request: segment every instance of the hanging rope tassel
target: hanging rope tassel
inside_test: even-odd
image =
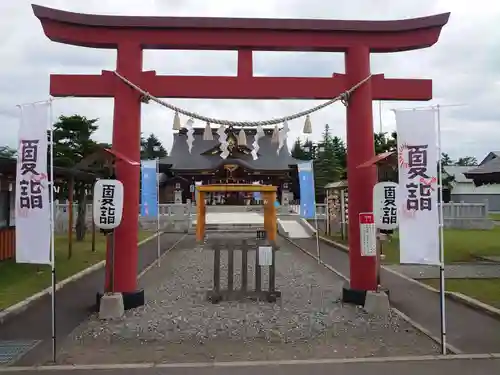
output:
[[[279,129],[278,125],[276,125],[273,131],[271,142],[272,143],[278,143],[279,141]]]
[[[265,136],[265,133],[261,125],[258,125],[256,131],[256,133],[254,137],[254,141],[252,145],[253,147],[251,154],[253,158],[253,160],[257,160],[258,158],[258,152],[260,148],[259,143],[259,139]]]
[[[277,150],[277,155],[278,155],[285,144],[287,140],[287,134],[289,131],[289,129],[287,121],[285,121],[282,128],[279,132],[278,137],[279,135],[279,144]]]
[[[229,155],[230,154],[228,150],[227,136],[226,134],[224,125],[221,125],[217,131],[217,133],[219,136],[219,141],[220,145],[219,148],[221,151],[221,155],[220,153],[221,158],[226,159]]]
[[[311,122],[310,117],[311,116],[307,115],[305,121],[303,131],[304,134],[312,134],[312,126]]]
[[[246,146],[247,142],[246,134],[244,130],[245,129],[241,129],[238,135],[238,145],[242,146]]]
[[[175,112],[173,124],[173,130],[175,130],[177,131],[181,129],[181,124],[180,117],[178,112]]]
[[[203,140],[210,141],[214,139],[213,136],[211,127],[209,122],[207,122],[205,128],[203,136]]]

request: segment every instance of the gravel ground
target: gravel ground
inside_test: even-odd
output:
[[[102,323],[94,316],[75,330],[65,343],[59,355],[59,362],[80,364],[103,363],[168,362],[271,360],[348,357],[390,356],[436,354],[439,350],[436,344],[396,316],[388,318],[370,316],[361,309],[340,303],[341,280],[299,250],[284,242],[276,257],[277,276],[276,285],[283,297],[274,304],[263,302],[224,302],[214,305],[206,301],[206,293],[212,285],[213,253],[196,246],[191,238],[182,242],[182,246],[169,254],[163,259],[161,267],[155,267],[141,279],[148,301],[146,306],[127,312],[123,320]],[[238,250],[235,254],[235,287],[239,286],[241,254]],[[227,274],[226,256],[223,260],[222,281]],[[249,252],[249,265],[253,264],[255,253]],[[267,284],[267,272],[264,272],[263,286]],[[249,274],[249,284],[253,277],[253,268]]]

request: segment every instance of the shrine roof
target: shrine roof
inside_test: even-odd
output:
[[[258,159],[254,161],[251,155],[242,155],[237,158],[231,158],[223,159],[218,155],[203,155],[203,153],[219,144],[217,140],[218,136],[213,128],[214,140],[203,140],[203,129],[195,129],[194,140],[192,149],[190,154],[186,140],[186,130],[182,129],[178,134],[174,134],[174,140],[170,156],[159,160],[161,165],[168,166],[172,170],[215,170],[225,164],[237,164],[249,169],[256,170],[264,170],[271,171],[287,170],[296,165],[298,161],[290,155],[287,144],[285,144],[278,156],[277,151],[277,144],[271,142],[272,136],[272,130],[266,130],[266,136],[259,139],[259,144]],[[251,150],[254,139],[255,130],[251,129],[246,130],[247,145]]]
[[[375,21],[359,20],[298,19],[238,18],[208,17],[174,17],[140,16],[96,15],[70,12],[41,6],[33,4],[32,8],[37,18],[70,24],[85,26],[120,28],[158,28],[221,29],[283,30],[320,31],[380,32],[403,32],[443,26],[447,23],[450,13],[446,13],[430,16],[410,19],[396,20],[379,20]]]

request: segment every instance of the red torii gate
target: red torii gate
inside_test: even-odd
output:
[[[117,49],[117,72],[156,97],[238,99],[332,99],[370,75],[370,53],[386,53],[428,48],[437,42],[442,28],[450,18],[448,13],[421,18],[393,21],[347,21],[335,20],[153,17],[109,16],[72,13],[33,5],[33,11],[42,24],[45,33],[51,41],[92,48]],[[357,300],[368,290],[375,290],[377,286],[375,259],[360,256],[359,213],[372,211],[372,188],[376,181],[376,168],[355,168],[374,156],[372,100],[430,100],[432,96],[432,81],[415,79],[387,79],[380,73],[354,91],[348,100],[347,113],[348,178],[350,198],[349,206],[350,288],[344,291],[344,300]],[[99,75],[50,75],[50,94],[56,97],[114,97],[113,148],[134,161],[140,158],[140,129],[141,95],[119,79],[113,72],[104,71]],[[115,279],[116,291],[124,293],[125,303],[129,308],[144,296],[141,291],[137,292],[137,244],[140,173],[138,167],[118,161],[116,166],[117,176],[124,183],[125,197],[123,220],[116,232]],[[196,76],[157,76],[155,71],[142,71],[143,49],[238,50],[237,76],[212,77]],[[316,51],[345,53],[345,74],[334,74],[332,78],[253,77],[252,51]]]

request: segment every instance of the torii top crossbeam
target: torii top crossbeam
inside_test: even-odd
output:
[[[307,99],[330,99],[350,88],[345,75],[336,73],[333,78],[291,77],[253,77],[251,51],[305,51],[346,52],[351,47],[361,44],[369,46],[369,52],[382,53],[405,51],[429,47],[437,42],[442,28],[448,21],[449,13],[420,18],[394,21],[350,21],[330,20],[218,18],[115,16],[79,14],[33,5],[34,14],[41,20],[45,33],[52,41],[85,47],[117,49],[124,39],[145,49],[238,50],[238,77],[158,76],[154,71],[144,72],[134,82],[156,97],[200,98]],[[53,75],[51,81],[51,94],[55,96],[113,97],[115,77],[108,71],[100,75]],[[372,77],[372,100],[431,100],[432,84],[431,80],[395,79],[386,79],[380,74]],[[245,93],[241,91],[241,78],[246,78]],[[75,94],[75,87],[79,87],[79,92]]]
[[[108,48],[115,49],[122,37],[118,35],[135,31],[130,35],[131,41],[137,41],[146,49],[187,49],[210,50],[234,50],[236,45],[243,49],[258,51],[305,51],[344,52],[351,46],[360,42],[370,46],[370,52],[381,53],[405,51],[429,47],[436,43],[442,28],[448,22],[449,12],[427,17],[393,21],[318,20],[306,19],[276,19],[173,17],[116,16],[79,14],[33,5],[34,14],[43,22],[45,33],[52,41],[95,48]],[[148,31],[147,39],[140,31]],[[295,34],[290,38],[289,32]]]

